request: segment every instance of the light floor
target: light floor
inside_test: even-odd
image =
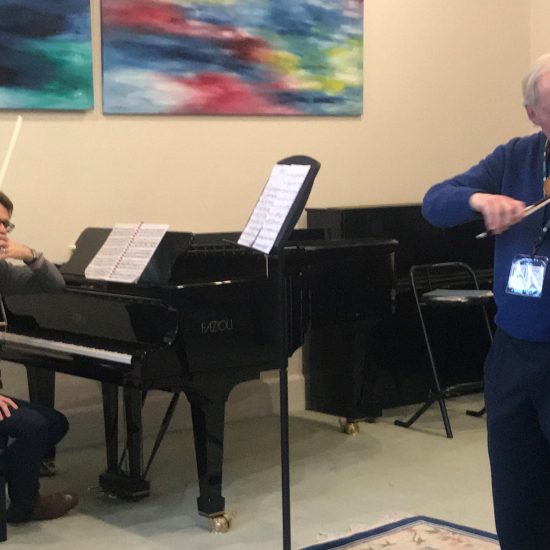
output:
[[[465,409],[482,407],[481,395],[460,397],[448,402],[455,438],[446,439],[437,407],[433,407],[411,430],[393,426],[393,420],[411,411],[414,407],[386,411],[374,424],[361,423],[359,435],[348,436],[337,431],[337,418],[310,412],[294,414],[290,418],[292,522],[292,548],[297,549],[319,541],[323,535],[342,533],[353,527],[371,524],[403,514],[426,515],[494,532],[487,457],[485,421],[464,415]],[[152,493],[149,498],[133,503],[110,499],[93,487],[104,464],[104,448],[96,447],[58,452],[58,476],[42,481],[43,493],[67,488],[76,489],[82,498],[79,507],[63,519],[8,527],[8,540],[1,548],[69,550],[102,549],[227,549],[236,550],[281,549],[282,544],[278,416],[237,421],[227,424],[225,437],[224,488],[227,509],[233,516],[231,530],[225,534],[212,534],[196,513],[197,484],[191,431],[168,433],[151,470]]]

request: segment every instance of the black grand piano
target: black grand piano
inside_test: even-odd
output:
[[[198,512],[211,518],[224,517],[225,503],[222,494],[222,477],[225,404],[233,386],[258,377],[261,371],[278,368],[280,356],[276,331],[277,292],[273,259],[232,244],[239,236],[235,233],[196,234],[179,232],[167,232],[137,284],[127,284],[86,280],[84,270],[111,232],[108,228],[88,228],[79,236],[72,258],[60,268],[68,286],[63,293],[5,297],[4,302],[9,330],[0,334],[1,358],[27,366],[31,399],[53,404],[55,371],[100,381],[102,386],[107,456],[107,468],[100,476],[100,485],[105,491],[130,500],[148,495],[150,484],[146,477],[152,459],[159,446],[181,391],[190,402],[199,482]],[[287,309],[288,355],[302,345],[307,330],[350,323],[359,331],[366,330],[390,313],[394,239],[327,239],[323,230],[296,230],[284,250]],[[142,402],[149,389],[170,392],[174,394],[147,465],[142,458]],[[123,396],[126,425],[126,448],[121,453],[118,444],[118,394]],[[121,455],[127,456],[128,467],[123,469]]]

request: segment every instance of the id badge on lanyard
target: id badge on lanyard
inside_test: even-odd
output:
[[[541,298],[545,274],[548,264],[548,258],[543,256],[519,255],[513,259],[507,286],[506,292],[510,294],[535,298]]]
[[[535,241],[533,247],[532,255],[521,254],[514,257],[511,267],[506,289],[506,293],[533,298],[540,298],[542,294],[546,270],[548,266],[549,257],[536,255],[543,242],[550,227],[550,220],[547,220],[542,226],[539,235]],[[546,182],[547,174],[548,140],[546,140],[543,155],[543,181]]]

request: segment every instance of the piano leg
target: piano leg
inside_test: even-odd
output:
[[[124,499],[133,500],[144,497],[149,495],[150,484],[143,476],[142,445],[142,394],[141,390],[123,388],[127,443],[124,453],[128,456],[128,472],[123,471],[118,456],[118,386],[103,382],[102,386],[104,413],[105,434],[107,455],[107,470],[100,476],[99,483],[103,490]]]
[[[31,402],[36,402],[49,407],[54,408],[55,398],[55,371],[31,366],[26,366],[29,392],[29,397]]]
[[[107,471],[115,473],[118,469],[118,386],[106,383],[102,383],[103,406],[104,418],[104,425],[106,446],[107,462]]]
[[[55,401],[55,370],[43,369],[26,365],[29,396],[29,401],[37,403],[54,409]],[[52,447],[44,458],[41,465],[41,476],[52,476],[56,474],[55,457],[55,447]]]
[[[132,479],[141,479],[143,470],[143,443],[142,414],[143,394],[141,390],[135,389],[123,388],[126,423],[126,427],[128,460],[129,474]]]
[[[212,518],[211,528],[216,531],[226,531],[229,527],[229,520],[225,513],[225,500],[221,493],[222,489],[222,475],[225,405],[225,399],[210,399],[196,395],[191,394],[187,395],[191,407],[200,495],[197,500],[199,514]]]

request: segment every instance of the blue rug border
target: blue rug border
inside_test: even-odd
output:
[[[420,515],[407,518],[379,526],[369,530],[363,531],[334,540],[315,544],[311,546],[304,547],[300,550],[327,550],[336,549],[344,545],[359,541],[367,535],[374,536],[406,525],[423,521],[463,531],[472,534],[485,537],[491,540],[498,541],[497,535],[486,531],[461,525],[456,523]]]

